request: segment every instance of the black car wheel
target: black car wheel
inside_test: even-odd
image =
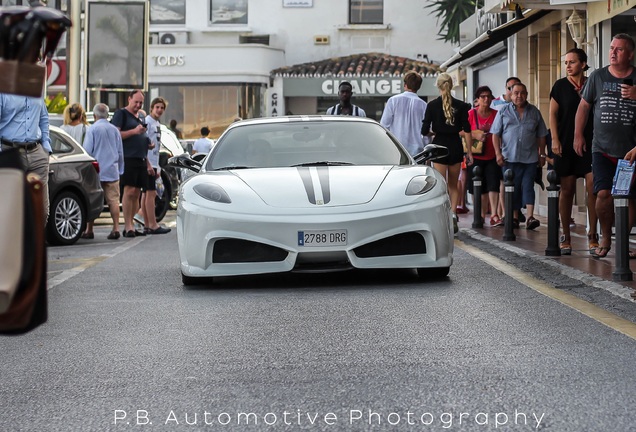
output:
[[[171,185],[169,180],[162,169],[161,176],[162,180],[165,188],[161,198],[157,195],[155,199],[155,213],[156,221],[159,222],[164,218],[167,212],[170,208],[170,200],[172,196],[172,190]]]
[[[50,206],[49,218],[47,225],[47,239],[50,244],[55,245],[69,245],[73,244],[81,237],[86,225],[86,211],[83,203],[75,193],[68,191],[63,191],[54,198]]]

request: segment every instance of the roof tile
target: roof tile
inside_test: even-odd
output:
[[[381,76],[385,75],[402,76],[409,71],[414,71],[426,76],[436,76],[440,71],[439,65],[407,58],[378,53],[366,53],[327,59],[318,61],[283,67],[271,71],[271,76],[296,77],[352,76]]]

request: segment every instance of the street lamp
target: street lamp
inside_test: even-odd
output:
[[[566,21],[571,38],[576,42],[577,46],[581,46],[584,44],[586,33],[586,22],[585,18],[580,15],[575,9],[569,18]]]

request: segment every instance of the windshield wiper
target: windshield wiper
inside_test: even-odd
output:
[[[232,170],[245,169],[256,168],[252,166],[224,166],[226,167],[215,168],[213,171],[228,170]]]
[[[318,161],[314,162],[309,162],[300,164],[292,165],[292,167],[297,167],[318,166],[336,166],[355,165],[352,163],[347,162],[331,161]]]

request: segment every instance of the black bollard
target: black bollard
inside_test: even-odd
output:
[[[548,243],[545,252],[545,256],[560,256],[561,254],[559,239],[559,194],[560,188],[558,184],[556,183],[558,178],[557,174],[554,170],[550,170],[547,175],[549,186],[547,187],[548,195],[548,237],[547,239]]]
[[[482,193],[482,169],[478,166],[473,166],[473,210],[474,216],[472,226],[472,228],[483,228],[483,220],[481,216],[482,210],[482,203],[481,199]]]
[[[629,219],[628,198],[624,196],[618,196],[614,195],[615,219],[615,237],[616,241],[615,268],[612,274],[614,281],[633,281],[633,274],[629,265],[629,236],[630,232]]]
[[[511,169],[507,169],[504,173],[504,204],[505,208],[504,229],[503,241],[516,241],[516,235],[514,234],[513,219],[513,210],[514,188],[514,173]]]

